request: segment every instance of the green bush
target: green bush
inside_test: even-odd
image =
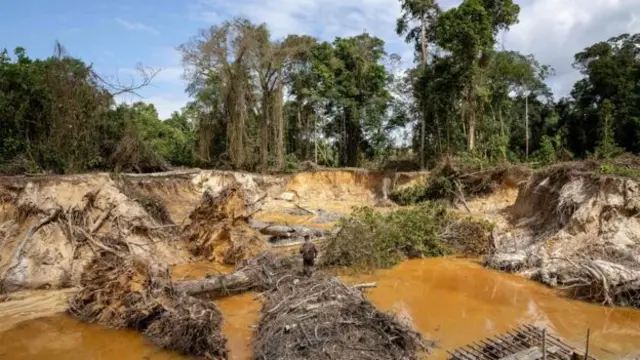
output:
[[[423,202],[427,200],[427,185],[421,182],[408,187],[393,190],[390,194],[389,197],[391,200],[400,205],[408,205],[417,204]]]
[[[459,219],[449,213],[444,205],[429,203],[424,203],[418,206],[384,214],[367,207],[357,208],[351,216],[342,220],[339,225],[341,229],[337,235],[330,239],[324,254],[323,266],[352,267],[362,270],[380,268],[387,268],[395,265],[407,258],[433,257],[446,255],[456,251],[467,252],[469,243],[473,243],[474,254],[481,251],[479,243],[486,242],[486,233],[491,229],[487,224],[469,219]]]
[[[608,161],[604,161],[600,166],[599,171],[601,174],[608,175],[618,176],[636,179],[640,179],[640,169],[638,169],[626,166],[620,166]]]

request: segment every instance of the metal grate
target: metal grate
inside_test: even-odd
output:
[[[585,360],[584,355],[578,352],[558,338],[547,333],[543,329],[530,325],[524,325],[520,327],[500,335],[475,342],[449,353],[448,360],[536,360],[540,359],[553,360],[572,360],[576,359]],[[594,357],[589,355],[588,360],[598,360]],[[543,356],[543,352],[546,352],[546,356]]]

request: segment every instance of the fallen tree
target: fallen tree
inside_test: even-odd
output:
[[[277,285],[277,281],[287,274],[292,272],[296,268],[301,268],[301,263],[298,258],[286,257],[278,257],[277,255],[269,253],[264,253],[254,258],[241,264],[235,272],[228,274],[213,276],[208,276],[204,279],[188,280],[174,282],[174,287],[177,292],[183,293],[194,296],[205,295],[212,297],[223,296],[249,291],[265,291]]]
[[[227,359],[226,341],[221,331],[222,315],[213,302],[195,298],[176,290],[171,281],[168,269],[158,265],[153,265],[138,258],[119,256],[109,252],[103,252],[85,268],[82,275],[80,291],[69,299],[68,313],[82,321],[99,324],[114,328],[127,328],[143,332],[151,342],[165,349],[176,351],[186,355],[203,357],[209,359]]]
[[[329,231],[320,229],[316,229],[302,226],[291,226],[279,224],[261,222],[250,218],[247,223],[254,229],[265,235],[270,236],[270,241],[275,241],[285,239],[294,240],[299,239],[303,239],[305,235],[317,238],[321,238],[330,235]]]
[[[280,279],[277,285],[266,297],[254,347],[254,360],[279,359],[285,360],[304,359],[418,359],[433,348],[435,344],[422,338],[420,334],[391,315],[376,310],[374,306],[364,298],[360,289],[347,286],[336,278],[318,271],[310,278],[298,278],[291,275]]]

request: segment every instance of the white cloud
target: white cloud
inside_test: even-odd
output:
[[[640,22],[636,14],[640,14],[640,0],[528,0],[521,3],[520,23],[514,26],[506,36],[506,47],[526,53],[532,53],[542,63],[551,65],[556,71],[556,76],[548,81],[557,96],[564,96],[568,95],[575,81],[580,78],[580,74],[572,68],[573,58],[576,53],[595,43],[626,32],[632,33],[640,31]]]
[[[164,67],[159,68],[159,73],[154,77],[154,82],[160,82],[180,84],[184,83],[184,80],[182,78],[183,71],[184,71],[182,66],[170,66]]]
[[[140,22],[135,22],[128,21],[117,16],[114,20],[119,24],[125,28],[129,30],[136,31],[141,31],[149,33],[153,35],[159,35],[159,32],[154,28],[148,25],[144,24]]]
[[[167,93],[158,93],[153,95],[141,97],[129,94],[123,94],[116,97],[116,102],[120,104],[124,103],[131,104],[140,101],[153,104],[157,111],[161,120],[168,119],[174,111],[178,111],[188,103],[189,97],[183,93],[165,92]]]
[[[162,93],[162,94],[155,95],[144,98],[144,101],[154,104],[155,107],[158,112],[160,119],[165,119],[169,118],[172,112],[178,111],[188,103],[189,99],[186,94]]]
[[[554,67],[557,75],[548,81],[557,95],[564,96],[568,94],[579,75],[571,66],[575,53],[594,43],[625,32],[640,32],[640,0],[520,0],[520,23],[512,27],[511,31],[505,35],[505,48],[534,54],[540,62]],[[275,37],[283,37],[291,33],[316,35],[323,40],[331,40],[337,36],[349,36],[366,31],[385,40],[388,51],[402,54],[405,65],[412,60],[411,49],[395,33],[395,22],[400,13],[399,0],[247,0],[237,1],[197,0],[192,8],[192,17],[212,25],[233,16],[245,16],[256,22],[267,22]],[[461,0],[440,0],[440,6],[446,9],[459,5]]]

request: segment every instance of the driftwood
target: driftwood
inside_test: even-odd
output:
[[[567,274],[562,284],[563,289],[569,291],[573,297],[584,300],[588,300],[598,302],[604,305],[612,305],[640,307],[640,271],[627,268],[622,265],[601,260],[586,261],[578,263],[565,259],[571,266],[562,271]]]
[[[294,206],[303,211],[311,215],[315,215],[317,214],[313,211],[305,208],[295,203],[293,203]]]
[[[174,287],[177,292],[193,296],[207,294],[214,294],[239,292],[245,290],[250,290],[254,281],[252,272],[246,269],[242,269],[233,273],[208,277],[203,279],[189,280],[174,282]]]
[[[290,272],[295,268],[301,268],[301,260],[296,257],[282,257],[269,253],[264,253],[242,265],[234,273],[212,276],[202,279],[178,281],[173,283],[174,289],[179,293],[195,296],[205,295],[210,296],[224,296],[253,290],[258,291],[263,291],[277,286],[282,277],[289,276]]]
[[[292,226],[262,222],[253,219],[249,219],[248,223],[253,228],[257,230],[264,235],[270,236],[272,240],[292,238],[301,238],[305,235],[309,235],[312,237],[324,237],[329,235],[329,231],[307,227],[301,226]]]

